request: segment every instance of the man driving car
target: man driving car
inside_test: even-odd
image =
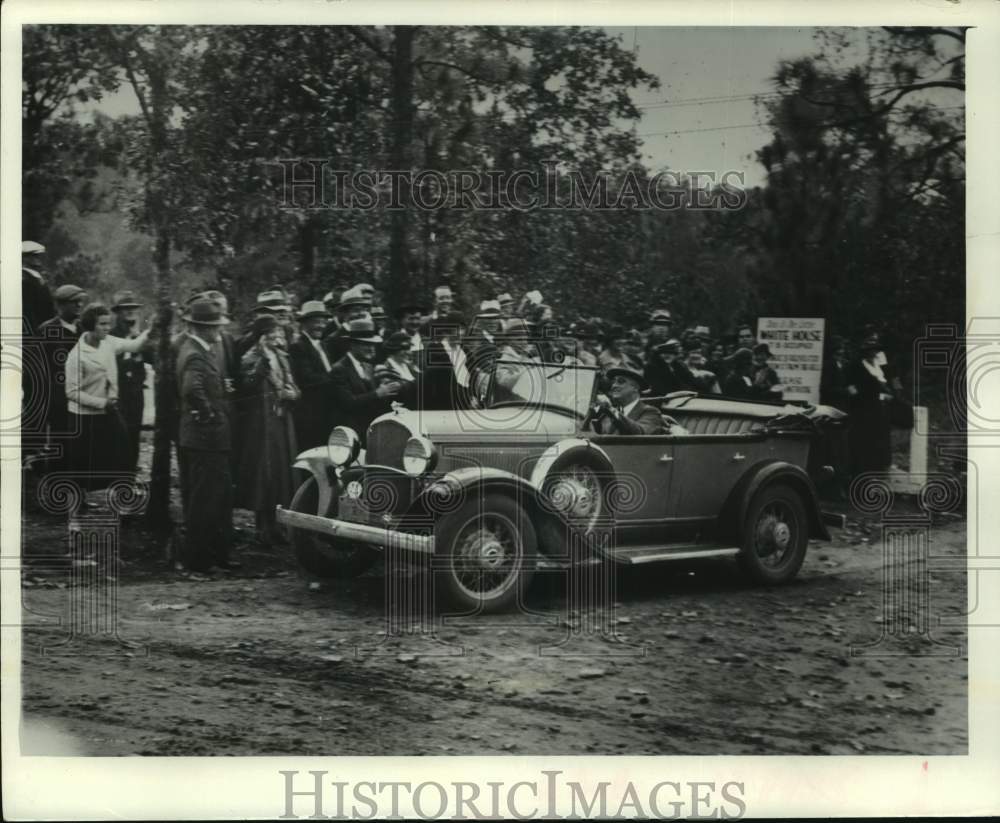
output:
[[[591,424],[594,431],[603,434],[651,435],[667,433],[659,410],[640,401],[640,391],[647,385],[641,373],[625,366],[613,366],[605,372],[610,385],[608,394],[597,394]]]

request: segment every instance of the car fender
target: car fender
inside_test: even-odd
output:
[[[332,498],[339,491],[339,482],[336,470],[330,460],[325,446],[318,446],[300,453],[293,463],[293,468],[309,472],[316,479],[319,491],[318,512],[329,512]]]
[[[508,495],[526,510],[539,536],[539,548],[547,555],[564,555],[567,550],[567,531],[580,532],[577,528],[563,517],[543,496],[542,490],[531,481],[508,471],[491,467],[467,466],[448,472],[430,483],[414,501],[407,515],[434,521],[438,518],[458,509],[472,495],[498,491]]]
[[[614,469],[607,453],[599,446],[584,438],[570,438],[560,441],[547,448],[539,457],[530,477],[530,484],[539,491],[543,488],[546,478],[552,473],[573,460],[580,459],[609,475],[614,475]]]
[[[756,494],[767,485],[776,482],[785,482],[799,489],[802,494],[810,526],[810,537],[826,540],[831,539],[824,523],[815,488],[807,473],[801,467],[783,461],[773,460],[759,463],[747,470],[734,488],[724,507],[723,523],[734,525],[737,535],[745,520],[751,502]]]

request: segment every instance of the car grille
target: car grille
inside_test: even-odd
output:
[[[365,461],[367,465],[379,465],[403,470],[402,457],[404,448],[411,435],[409,429],[397,421],[389,419],[377,422],[369,430],[367,440],[367,448]]]
[[[342,478],[345,489],[339,500],[339,516],[345,520],[383,526],[387,523],[386,517],[397,518],[405,513],[409,508],[416,492],[416,485],[412,478],[398,472],[371,466],[355,468],[345,472]],[[353,481],[360,483],[362,488],[361,496],[353,500],[347,493],[347,487]]]

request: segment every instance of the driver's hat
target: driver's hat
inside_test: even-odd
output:
[[[610,380],[619,375],[634,381],[638,384],[640,391],[644,390],[649,387],[644,376],[640,371],[623,364],[608,368],[605,372],[606,377]]]

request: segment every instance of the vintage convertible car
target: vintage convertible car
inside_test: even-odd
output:
[[[366,434],[367,452],[361,450],[358,434],[345,426],[333,429],[327,445],[298,455],[295,465],[309,474],[287,509],[278,507],[277,519],[288,528],[300,563],[314,575],[341,576],[360,573],[385,553],[430,563],[436,590],[461,609],[491,611],[508,607],[521,595],[538,567],[593,562],[632,564],[733,555],[748,575],[765,585],[789,581],[801,567],[809,538],[830,539],[807,468],[810,448],[828,414],[800,406],[749,402],[687,392],[644,400],[659,405],[669,427],[669,434],[629,436],[598,434],[589,427],[600,372],[591,367],[500,362],[495,374],[505,373],[504,389],[494,375],[477,409],[418,412],[399,407],[373,421]]]

